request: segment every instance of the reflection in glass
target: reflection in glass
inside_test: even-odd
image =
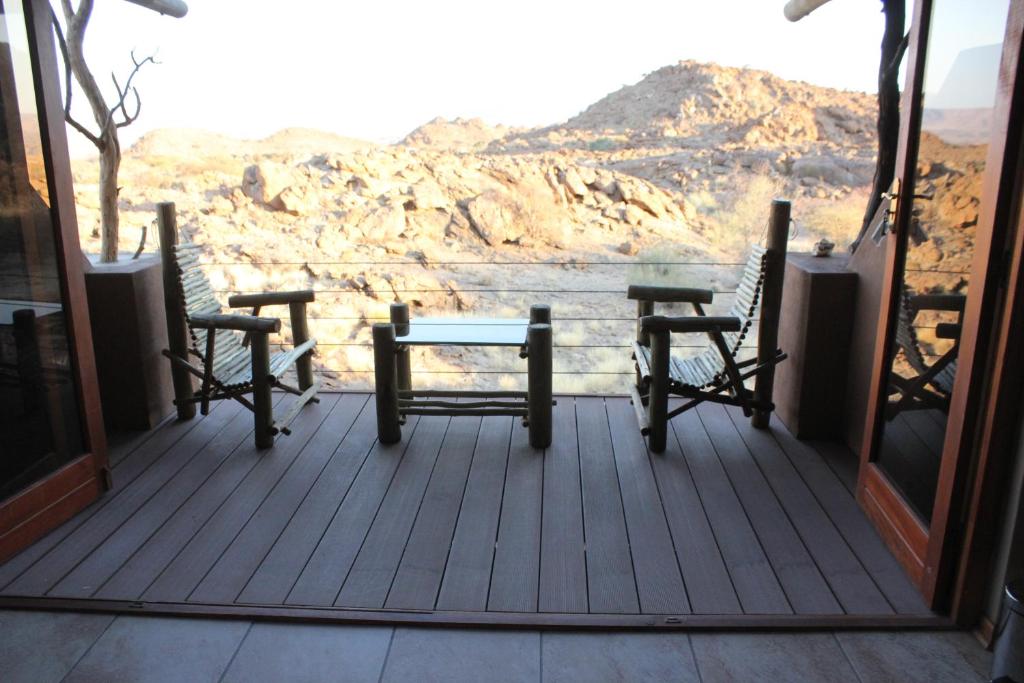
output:
[[[0,436],[0,500],[6,499],[82,453],[83,448],[60,284],[53,218],[50,211],[48,191],[23,10],[20,0],[0,0]]]
[[[923,88],[923,111],[905,272],[896,280],[901,292],[887,401],[877,462],[926,524],[931,521],[951,394],[956,373],[962,314],[970,283],[970,274],[985,166],[1008,1],[985,3],[984,12],[970,0],[938,0],[933,6]]]

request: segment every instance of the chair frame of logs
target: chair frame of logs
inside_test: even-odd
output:
[[[174,203],[160,203],[158,209],[165,304],[169,347],[162,352],[170,361],[178,419],[192,419],[197,403],[203,416],[208,414],[211,401],[233,399],[253,412],[256,448],[270,448],[277,433],[290,434],[289,426],[304,406],[320,400],[315,396],[320,386],[313,376],[312,355],[317,341],[309,336],[305,306],[316,298],[313,290],[269,292],[231,296],[228,301],[229,308],[251,308],[251,314],[222,314],[205,277],[199,269],[197,257],[198,245],[179,244]],[[281,331],[281,318],[259,317],[262,307],[288,304],[293,338],[293,349],[271,355],[269,335]],[[274,387],[299,397],[279,419],[274,418],[272,394]],[[294,364],[299,388],[285,384],[279,377]],[[217,356],[217,343],[225,350]],[[200,380],[198,389],[194,389],[195,379]]]
[[[917,375],[908,379],[890,371],[889,384],[890,399],[885,408],[885,420],[892,420],[901,412],[912,410],[933,409],[948,413],[950,396],[955,375],[966,296],[962,294],[914,294],[904,285],[901,297],[894,352],[902,349],[909,365],[913,368]],[[934,336],[938,339],[952,340],[953,345],[929,366],[926,362],[914,326],[914,320],[921,311],[939,311],[957,314],[957,321],[937,323]]]
[[[705,401],[740,407],[755,427],[766,428],[770,422],[775,366],[787,357],[777,347],[780,310],[791,207],[789,201],[773,200],[768,227],[767,248],[755,247],[739,284],[737,296],[747,301],[740,313],[734,305],[732,316],[707,316],[703,307],[712,303],[714,292],[705,289],[634,285],[629,287],[628,298],[638,301],[637,338],[633,345],[637,380],[630,393],[642,434],[648,436],[651,451],[659,453],[666,449],[669,420]],[[696,358],[678,359],[671,357],[670,333],[703,333],[709,337],[709,347]],[[738,362],[735,357],[759,307],[758,355]],[[655,303],[689,303],[697,315],[673,317],[654,315]],[[683,404],[669,411],[670,395],[686,399]],[[755,387],[749,390],[744,383],[753,377]]]

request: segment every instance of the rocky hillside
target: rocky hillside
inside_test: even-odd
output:
[[[736,278],[735,267],[681,266],[676,263],[736,262],[762,233],[769,200],[776,195],[794,199],[800,247],[826,235],[843,244],[857,231],[873,167],[874,98],[786,81],[764,72],[685,62],[659,70],[600,100],[563,124],[526,131],[472,120],[430,121],[394,145],[375,145],[315,131],[289,129],[264,140],[246,141],[193,131],[156,131],[127,151],[122,169],[122,249],[133,252],[158,200],[177,202],[181,230],[203,245],[216,288],[228,291],[313,285],[318,291],[316,334],[324,345],[319,362],[340,384],[367,377],[355,371],[370,368],[367,326],[393,300],[412,301],[416,314],[522,315],[533,301],[553,303],[556,318],[573,319],[556,325],[556,369],[566,372],[555,385],[560,390],[621,389],[622,376],[573,377],[583,369],[628,373],[628,353],[618,348],[577,350],[584,345],[622,346],[629,338],[631,308],[621,295],[629,280],[669,280],[730,290]],[[75,169],[80,224],[86,248],[97,248],[98,220],[94,166],[80,162]],[[519,369],[514,359],[453,352],[433,355],[429,367],[458,373],[469,361],[478,367]],[[520,378],[509,374],[500,383],[513,386]]]

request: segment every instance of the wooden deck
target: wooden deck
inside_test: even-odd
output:
[[[766,432],[752,429],[739,413],[711,404],[673,420],[666,453],[652,456],[646,449],[627,398],[560,396],[554,414],[555,445],[543,453],[527,446],[527,431],[508,417],[410,417],[401,443],[386,447],[376,442],[374,403],[367,394],[322,394],[322,403],[305,408],[288,435],[267,452],[254,450],[251,414],[230,403],[218,404],[208,417],[166,425],[116,449],[113,492],[0,568],[0,606],[37,605],[157,612],[378,621],[600,626],[905,626],[938,624],[851,497],[853,457],[842,447],[796,441],[778,422]]]

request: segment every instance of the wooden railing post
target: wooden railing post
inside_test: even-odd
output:
[[[309,335],[305,302],[293,302],[289,304],[289,309],[293,339],[293,345],[297,347],[309,340]],[[299,388],[304,391],[313,385],[312,349],[299,357],[296,362],[296,371]]]
[[[551,324],[551,307],[547,304],[535,304],[530,306],[530,316],[529,320],[531,324]]]
[[[397,342],[395,359],[397,376],[397,387],[399,391],[406,391],[411,390],[411,364],[409,347]],[[390,308],[390,320],[395,329],[395,336],[408,335],[410,318],[408,304],[404,303],[391,303]]]
[[[751,420],[753,427],[766,428],[770,421],[771,409],[764,407],[772,405],[775,365],[774,361],[778,350],[778,335],[787,245],[789,233],[791,206],[789,201],[776,199],[772,203],[767,238],[764,283],[761,294],[761,314],[758,332],[758,342],[757,363],[763,367],[756,377],[753,395],[755,406]]]
[[[273,446],[275,430],[273,428],[273,410],[270,377],[270,366],[269,335],[264,332],[252,332],[250,337],[251,343],[251,361],[253,389],[254,434],[256,447],[261,449]],[[215,335],[215,330],[210,328],[207,335]]]
[[[169,351],[173,356],[184,360],[188,360],[188,331],[183,308],[183,301],[179,288],[174,248],[178,241],[175,206],[171,201],[157,204],[159,234],[162,266],[164,301]],[[193,397],[194,390],[192,378],[188,370],[171,361],[172,381],[178,418],[182,420],[194,418],[196,411],[195,404],[189,400]]]

